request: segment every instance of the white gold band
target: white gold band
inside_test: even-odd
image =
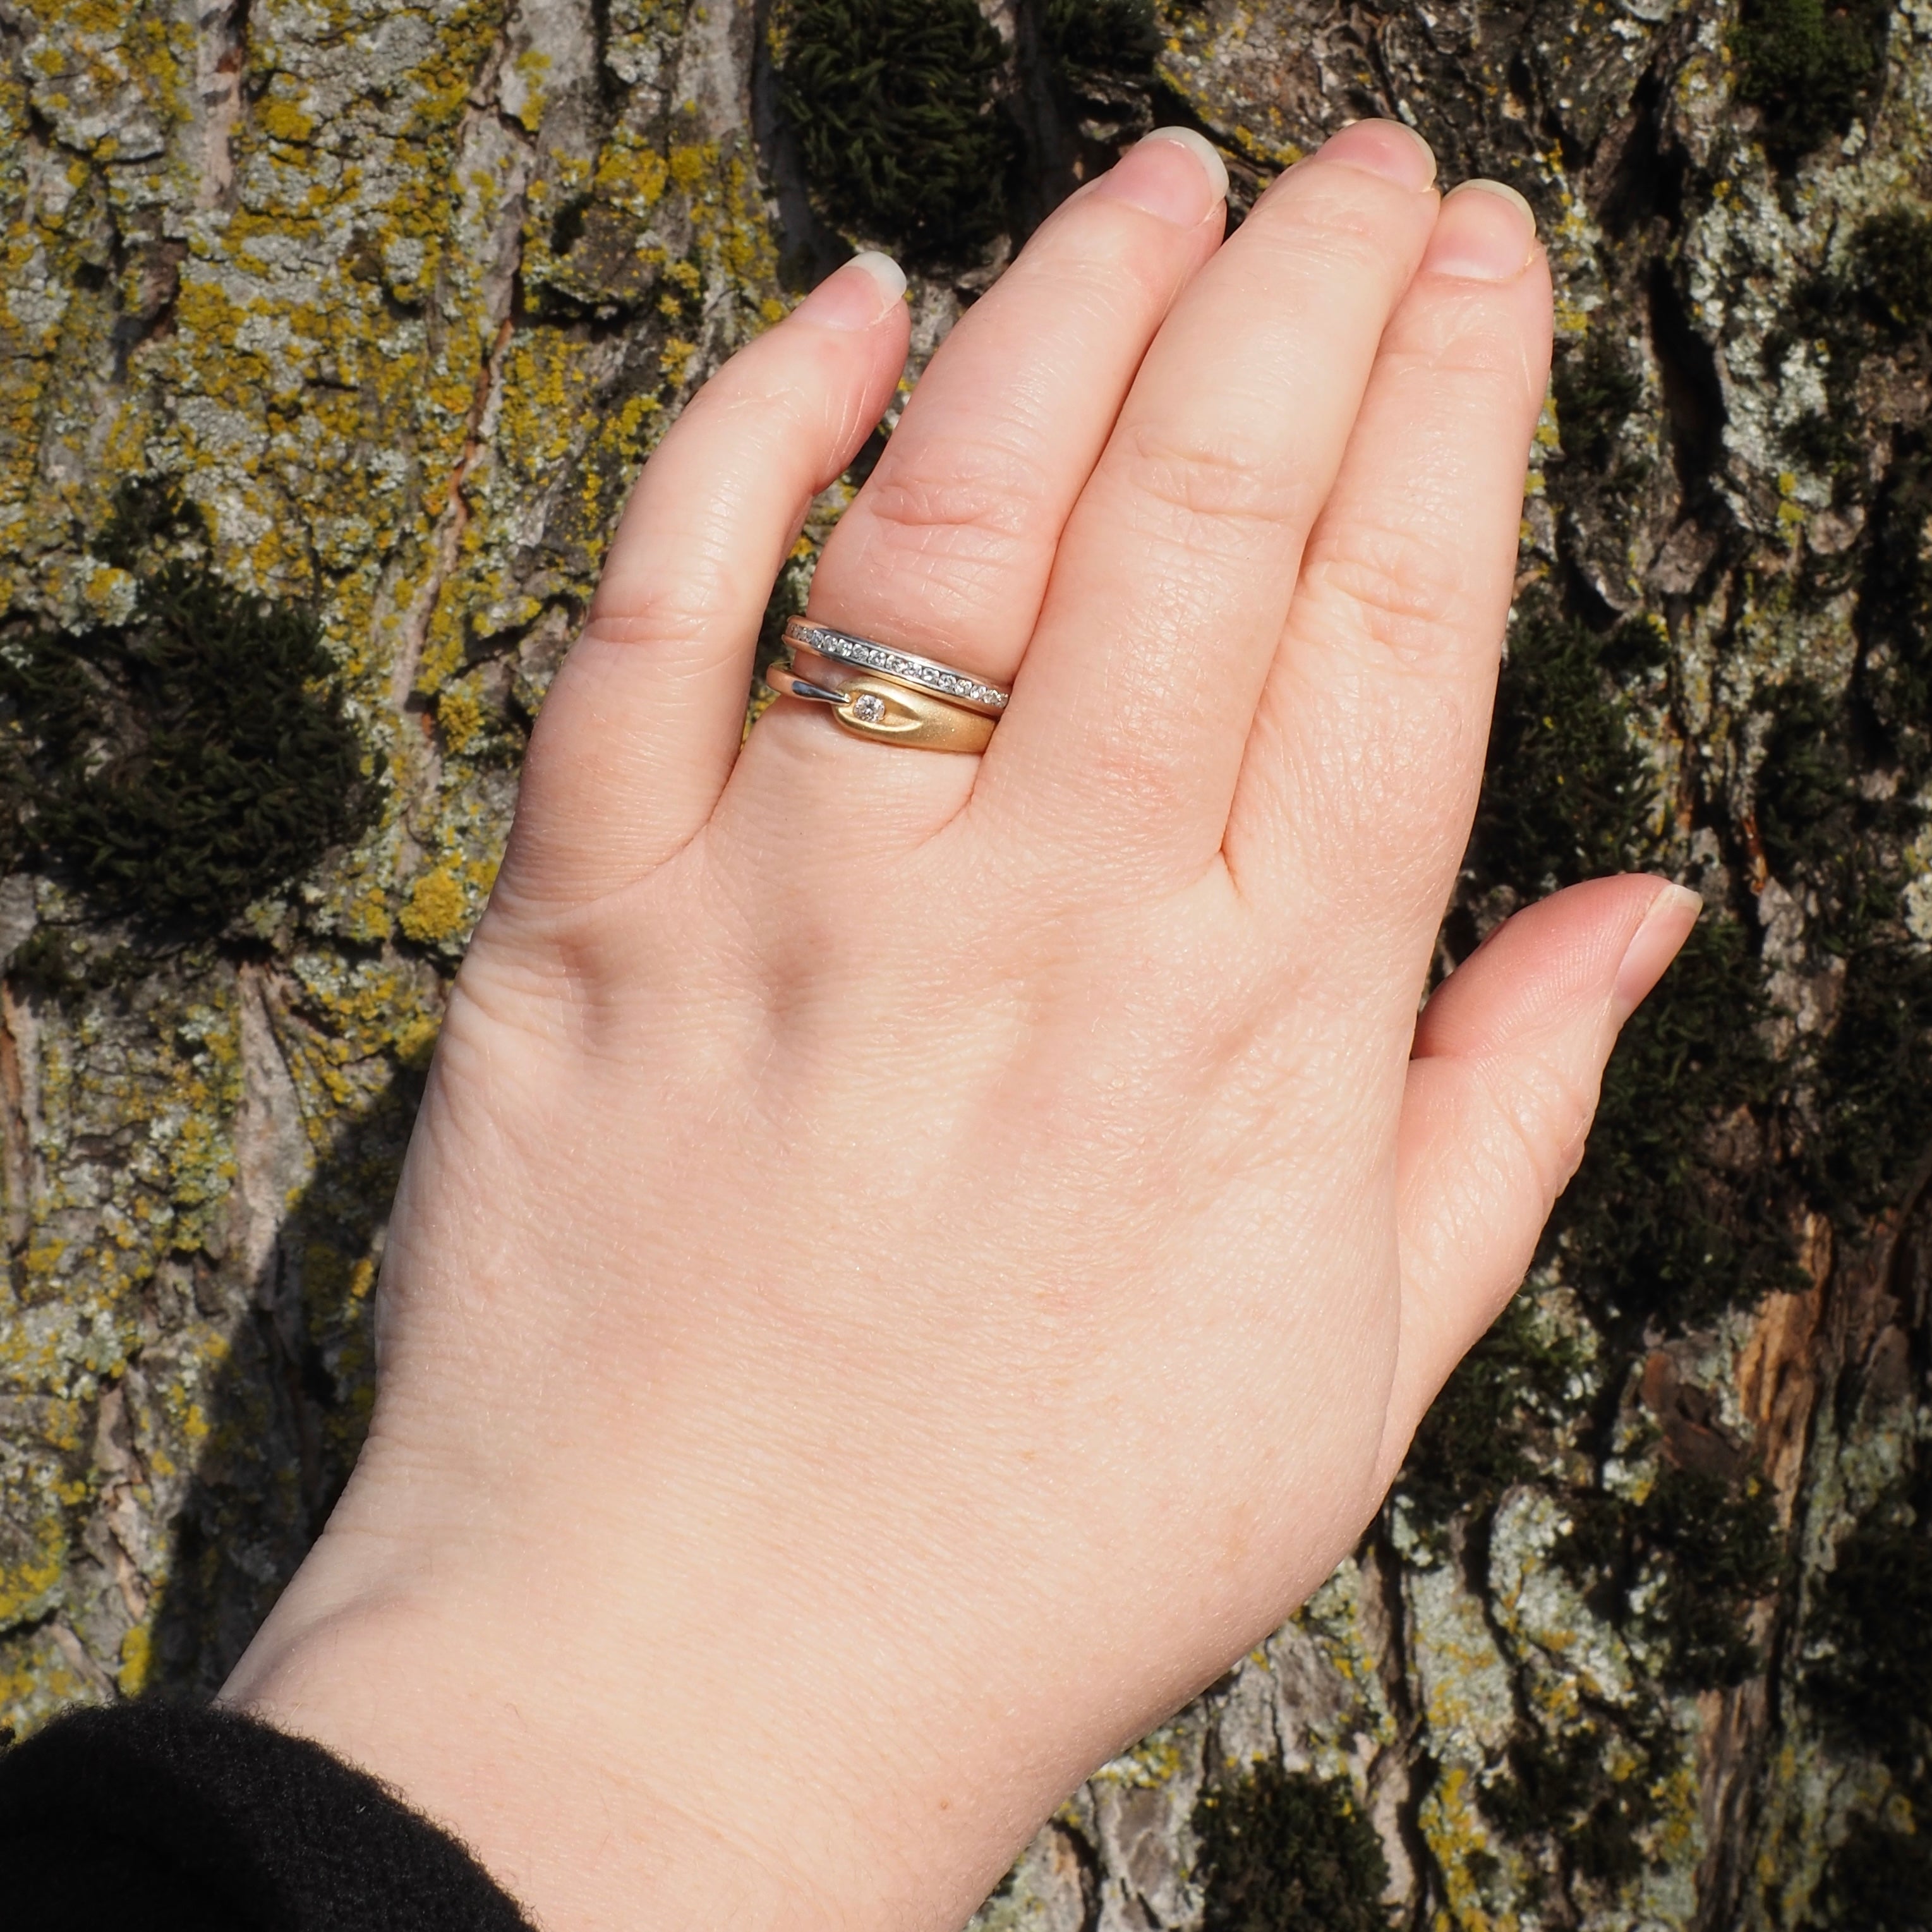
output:
[[[788,644],[933,694],[968,710],[996,718],[1004,711],[1010,697],[1010,688],[992,683],[940,663],[824,626],[812,624],[802,617],[793,617],[785,625],[784,636]]]

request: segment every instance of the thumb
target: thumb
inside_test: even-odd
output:
[[[1580,1161],[1606,1060],[1621,1028],[1677,955],[1702,909],[1694,892],[1652,878],[1629,875],[1592,881],[1561,892],[1510,918],[1434,993],[1418,1023],[1399,1135],[1399,1231],[1403,1275],[1401,1338],[1382,1455],[1391,1480],[1415,1426],[1455,1364],[1485,1330],[1523,1278],[1552,1204]]]

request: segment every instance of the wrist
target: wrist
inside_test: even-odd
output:
[[[630,1618],[592,1633],[597,1589],[519,1588],[439,1563],[398,1564],[326,1536],[224,1688],[224,1702],[315,1742],[382,1780],[460,1841],[548,1932],[610,1932],[718,1923],[771,1932],[959,1925],[997,1882],[1030,1829],[1006,1802],[990,1818],[944,1793],[921,1793],[864,1726],[886,1700],[827,1699],[844,1716],[802,1729],[779,1685],[822,1661],[706,1642]]]

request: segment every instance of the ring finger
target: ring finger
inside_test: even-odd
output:
[[[1220,243],[1225,219],[1226,169],[1209,142],[1186,130],[1166,130],[1151,136],[1052,216],[998,283],[958,323],[922,378],[876,470],[830,538],[812,583],[811,618],[1004,682],[1013,677],[1036,619],[1062,526],[1097,459],[1148,345],[1183,286]],[[849,776],[851,760],[896,766],[928,802],[935,773],[950,767],[956,784],[970,782],[966,759],[880,760],[877,748],[846,739],[802,705],[779,705],[763,723],[740,764],[749,782],[775,757]]]

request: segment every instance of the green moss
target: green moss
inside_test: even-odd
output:
[[[1041,47],[1062,80],[1078,93],[1095,82],[1144,81],[1151,76],[1161,40],[1152,0],[1046,0],[1041,22]]]
[[[1850,284],[1872,326],[1900,340],[1921,333],[1932,319],[1932,220],[1916,210],[1901,208],[1884,211],[1863,222],[1855,232],[1850,250]]]
[[[1525,608],[1510,632],[1508,658],[1500,684],[1470,860],[1478,888],[1502,883],[1528,896],[1630,865],[1646,852],[1654,781],[1625,724],[1617,675],[1659,662],[1661,643],[1646,624],[1628,624],[1604,638],[1541,605]]]
[[[1570,346],[1556,362],[1553,386],[1564,460],[1600,472],[1612,462],[1617,435],[1637,406],[1642,395],[1642,383],[1615,345],[1605,337],[1593,331],[1580,346]]]
[[[99,934],[43,923],[21,944],[7,962],[8,976],[16,983],[53,1000],[71,1001],[94,993],[128,986],[140,977],[152,961],[144,949],[105,941]]]
[[[1844,1840],[1833,1852],[1803,1924],[1804,1932],[1932,1932],[1932,1832],[1908,1828],[1890,1820],[1861,1816],[1854,1820]]]
[[[1856,1816],[1829,1861],[1805,1922],[1806,1932],[1928,1932],[1932,1920],[1932,1456],[1922,1447],[1915,1464],[1874,1506],[1838,1546],[1834,1567],[1818,1588],[1805,1636],[1817,1659],[1804,1678],[1805,1696],[1840,1747],[1870,1754],[1893,1780],[1892,1800],[1882,1814]]]
[[[1750,1306],[1770,1288],[1800,1286],[1789,1234],[1790,1181],[1764,1155],[1763,1144],[1781,1079],[1757,1029],[1768,1011],[1758,967],[1736,922],[1708,911],[1665,979],[1626,1026],[1604,1076],[1595,1124],[1577,1174],[1558,1203],[1544,1236],[1544,1253],[1560,1256],[1562,1273],[1600,1319],[1634,1334],[1649,1324],[1690,1327],[1726,1306]]]
[[[1762,357],[1766,376],[1777,381],[1794,344],[1821,345],[1826,406],[1799,418],[1784,431],[1781,440],[1788,452],[1810,470],[1834,478],[1835,499],[1843,503],[1864,494],[1871,428],[1856,394],[1860,372],[1873,353],[1896,355],[1924,350],[1932,319],[1932,220],[1914,208],[1884,210],[1861,223],[1852,235],[1843,274],[1816,277],[1794,291],[1785,320],[1766,333]]]
[[[1802,680],[1780,692],[1765,743],[1756,785],[1754,818],[1761,847],[1772,875],[1782,881],[1795,882],[1830,869],[1844,854],[1855,829],[1852,822],[1857,804],[1852,761],[1842,704]]]
[[[1854,495],[1867,445],[1854,420],[1836,410],[1808,411],[1785,427],[1776,439],[1780,452],[1798,466],[1831,480],[1834,506],[1841,508]]]
[[[1871,106],[1882,76],[1889,14],[1883,0],[1749,0],[1732,35],[1737,100],[1760,111],[1762,142],[1774,164],[1786,172],[1834,136],[1841,136]]]
[[[1529,1303],[1519,1298],[1459,1365],[1416,1432],[1400,1480],[1400,1489],[1424,1524],[1438,1526],[1466,1508],[1486,1516],[1509,1486],[1537,1473],[1530,1447],[1535,1436],[1560,1418],[1570,1405],[1570,1388],[1582,1362],[1574,1347],[1545,1337]]]
[[[304,611],[230,590],[196,555],[178,554],[199,522],[178,500],[146,492],[125,495],[101,551],[137,575],[137,604],[127,622],[82,632],[26,628],[0,644],[0,700],[7,708],[0,778],[10,810],[8,863],[46,865],[65,877],[103,916],[133,918],[161,935],[196,939],[214,937],[255,899],[291,885],[365,824],[374,802],[360,743],[346,715],[316,621]]]
[[[1504,1772],[1481,1786],[1480,1804],[1486,1815],[1507,1835],[1520,1841],[1548,1838],[1565,1874],[1599,1884],[1620,1885],[1637,1877],[1648,1863],[1640,1834],[1656,1820],[1658,1807],[1652,1790],[1656,1769],[1667,1760],[1667,1740],[1621,1726],[1614,1736],[1625,1774],[1613,1775],[1606,1760],[1606,1734],[1594,1715],[1553,1738],[1527,1730],[1510,1744]],[[1632,1749],[1640,1754],[1634,1772],[1626,1761]]]
[[[1005,48],[972,0],[790,0],[783,10],[778,98],[796,142],[818,212],[846,236],[887,244],[912,262],[964,259],[980,251],[1001,231],[1006,212],[1005,182],[1015,150],[1012,130],[994,97]]]
[[[1380,1841],[1343,1780],[1328,1780],[1267,1762],[1256,1764],[1237,1782],[1204,1795],[1192,1821],[1198,1847],[1196,1868],[1204,1898],[1201,1932],[1388,1932],[1391,1916],[1381,1901],[1390,1876]]]
[[[1868,940],[1849,962],[1837,1020],[1819,1055],[1816,1114],[1820,1131],[1807,1148],[1807,1164],[1822,1204],[1849,1228],[1895,1205],[1923,1160],[1932,1132],[1924,1100],[1932,1087],[1932,962],[1916,944],[1901,937],[1887,935]]]
[[[1871,739],[1868,754],[1873,762],[1896,764],[1914,784],[1932,772],[1932,559],[1926,555],[1923,534],[1932,514],[1932,452],[1923,435],[1902,436],[1872,506],[1864,580],[1861,586],[1858,625],[1862,652],[1853,687],[1858,722]]]
[[[1786,1567],[1785,1546],[1768,1486],[1754,1474],[1736,1487],[1706,1472],[1666,1467],[1636,1514],[1637,1545],[1654,1567],[1660,1586],[1644,1613],[1650,1633],[1669,1652],[1665,1679],[1680,1689],[1732,1688],[1764,1668],[1762,1653],[1750,1636],[1748,1618],[1751,1606],[1776,1589]]]
[[[1786,1572],[1786,1546],[1768,1485],[1753,1471],[1733,1484],[1708,1472],[1666,1465],[1640,1504],[1606,1491],[1570,1497],[1571,1532],[1558,1547],[1558,1558],[1600,1615],[1628,1630],[1635,1621],[1651,1646],[1663,1653],[1660,1678],[1674,1689],[1690,1690],[1733,1688],[1764,1669],[1763,1654],[1750,1634],[1752,1606],[1777,1588]]]
[[[1808,886],[1817,907],[1813,929],[1820,948],[1844,962],[1844,977],[1831,1029],[1811,1052],[1811,1099],[1798,1162],[1813,1199],[1850,1232],[1895,1204],[1922,1162],[1930,1139],[1922,1097],[1932,1082],[1932,961],[1904,924],[1904,850],[1924,828],[1924,813],[1915,796],[1932,773],[1932,568],[1921,554],[1921,533],[1932,510],[1932,461],[1916,438],[1902,446],[1874,501],[1858,614],[1859,654],[1847,691],[1832,698],[1801,680],[1780,693],[1756,782],[1755,820],[1767,865],[1780,880]]]
[[[1897,1777],[1932,1774],[1932,1456],[1922,1452],[1913,1471],[1878,1502],[1838,1546],[1833,1568],[1817,1589],[1808,1636],[1823,1655],[1807,1675],[1807,1697],[1844,1743],[1874,1754]]]

